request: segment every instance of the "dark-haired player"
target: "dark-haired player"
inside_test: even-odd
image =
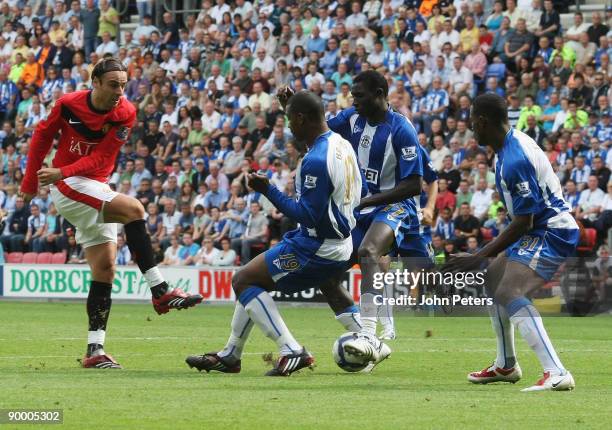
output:
[[[355,225],[354,211],[360,200],[361,182],[358,164],[350,143],[327,127],[321,100],[311,92],[301,92],[290,99],[287,111],[291,131],[297,141],[304,143],[308,150],[296,172],[295,183],[297,200],[290,199],[269,183],[267,176],[249,175],[249,187],[263,194],[284,214],[300,224],[299,228],[286,234],[277,245],[256,257],[232,276],[232,286],[238,299],[231,325],[231,335],[224,349],[219,352],[187,357],[187,364],[200,370],[234,373],[240,372],[242,351],[254,323],[268,337],[277,343],[281,356],[267,376],[287,376],[300,369],[312,365],[314,359],[303,346],[296,341],[285,324],[269,292],[276,289],[289,294],[318,285],[329,277],[340,276],[345,270],[353,249],[351,231]]]
[[[382,294],[372,286],[374,274],[381,269],[379,262],[381,257],[395,250],[401,256],[420,257],[431,260],[430,247],[419,233],[420,218],[420,196],[422,189],[423,161],[416,131],[410,121],[390,108],[388,102],[388,84],[383,75],[374,71],[361,72],[354,80],[351,90],[354,105],[328,121],[329,127],[351,142],[367,185],[367,194],[359,203],[356,228],[352,233],[362,273],[360,308],[361,314],[361,325],[356,315],[359,311],[353,305],[337,313],[337,318],[348,330],[360,332],[360,336],[344,344],[348,352],[361,355],[375,363],[384,359],[376,346],[376,331],[378,307],[374,298]],[[280,97],[282,104],[294,93],[288,89]],[[325,286],[320,287],[326,295],[331,291]]]
[[[479,143],[489,145],[496,154],[496,186],[512,221],[500,235],[475,254],[456,254],[443,269],[447,271],[465,271],[478,268],[486,258],[495,258],[488,267],[486,282],[487,288],[495,303],[490,308],[492,324],[497,336],[497,358],[493,364],[481,371],[470,373],[467,378],[474,383],[486,383],[498,381],[517,382],[522,375],[515,356],[513,326],[517,326],[521,334],[537,356],[544,370],[544,375],[536,384],[522,391],[571,390],[575,385],[572,375],[563,366],[548,336],[539,313],[527,297],[551,278],[562,263],[574,254],[579,238],[578,227],[562,194],[561,185],[546,156],[531,137],[509,126],[505,100],[496,94],[488,93],[476,98],[472,108],[471,118],[475,136]]]
[[[92,90],[79,91],[64,95],[57,101],[48,118],[40,123],[35,130],[29,151],[26,173],[20,190],[29,201],[40,186],[50,185],[52,198],[59,213],[76,227],[76,240],[85,248],[85,255],[93,274],[87,302],[87,311],[89,319],[88,346],[82,367],[95,368],[120,368],[119,364],[103,350],[106,326],[111,306],[111,289],[115,274],[117,223],[124,224],[128,246],[151,290],[154,309],[160,315],[172,309],[181,309],[193,306],[202,301],[200,295],[189,295],[177,288],[170,289],[154,262],[150,238],[145,228],[143,205],[134,198],[112,191],[106,182],[122,145],[126,142],[136,117],[135,108],[123,95],[127,79],[127,70],[119,59],[105,58],[96,64],[92,72]],[[58,132],[61,133],[51,168],[41,168],[44,159],[49,151]]]

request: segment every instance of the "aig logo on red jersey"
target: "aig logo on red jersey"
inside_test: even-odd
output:
[[[97,142],[88,142],[79,140],[71,139],[69,151],[74,154],[81,156],[86,156],[90,154],[94,146],[98,144]]]

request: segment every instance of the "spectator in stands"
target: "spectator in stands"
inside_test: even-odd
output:
[[[1,240],[3,249],[7,252],[24,252],[24,240],[28,231],[28,219],[30,215],[29,211],[22,197],[17,197],[14,211],[7,220],[9,234],[2,234]]]
[[[196,254],[193,259],[196,266],[209,265],[207,266],[213,265],[213,262],[218,255],[221,251],[213,246],[213,242],[211,238],[207,238],[203,240],[203,244]]]
[[[503,59],[508,68],[513,71],[517,69],[520,59],[529,56],[529,51],[533,42],[532,35],[526,28],[526,22],[524,18],[519,18],[516,22],[516,30],[510,34],[505,44]]]
[[[235,264],[237,257],[235,251],[231,247],[231,241],[225,237],[221,239],[221,251],[217,253],[212,262],[212,266],[231,266]]]
[[[30,211],[31,215],[28,217],[27,224],[28,226],[24,241],[25,247],[34,252],[42,252],[44,248],[44,236],[47,228],[45,215],[40,210],[39,206],[33,202],[30,206]]]
[[[591,171],[592,175],[596,176],[598,180],[598,187],[603,191],[607,191],[607,186],[610,179],[611,172],[610,169],[605,166],[603,160],[600,156],[595,156],[592,160],[592,169]]]
[[[225,210],[225,207],[229,198],[228,192],[224,189],[220,189],[218,180],[214,178],[210,178],[212,179],[208,182],[209,190],[204,197],[203,206],[208,213],[212,207],[218,207],[221,211]]]
[[[67,264],[83,264],[86,262],[83,249],[80,244],[77,244],[76,239],[73,233],[72,233],[67,236]]]
[[[120,265],[129,265],[133,264],[131,253],[129,249],[125,240],[124,236],[120,234],[117,238],[117,252],[116,257],[115,264]]]
[[[445,209],[449,209],[451,214],[454,212],[456,205],[456,198],[454,194],[448,189],[448,184],[446,179],[440,177],[438,184],[439,189],[438,194],[436,201],[435,207],[439,214]]]
[[[423,130],[428,136],[431,132],[431,124],[434,119],[444,120],[446,117],[446,112],[449,106],[450,100],[447,91],[442,88],[442,78],[438,76],[433,78],[431,87],[426,96],[421,111],[421,116],[423,124]]]
[[[448,207],[444,207],[441,211],[436,223],[435,230],[435,234],[445,240],[455,240],[455,228],[454,223],[452,219],[452,215],[453,211]]]
[[[585,227],[591,227],[601,211],[601,205],[606,194],[598,187],[598,181],[596,176],[592,175],[588,177],[587,188],[582,191],[576,212],[576,216],[577,220],[581,221]]]
[[[232,247],[237,253],[240,252],[241,262],[242,264],[246,264],[251,258],[251,248],[253,245],[262,244],[264,241],[268,231],[268,220],[261,212],[261,205],[257,202],[252,202],[250,205],[250,213],[247,222],[244,234],[239,238],[232,240]]]
[[[591,170],[590,166],[586,165],[584,156],[577,156],[575,159],[575,167],[572,169],[570,178],[572,179],[577,186],[579,190],[584,190],[587,186],[588,179],[591,174]]]
[[[454,167],[453,163],[453,159],[452,155],[448,155],[444,157],[443,162],[442,169],[438,171],[439,179],[446,179],[448,189],[451,193],[455,193],[459,186],[460,178],[460,174],[458,170]]]
[[[480,223],[477,218],[470,213],[470,206],[467,202],[460,205],[459,210],[459,215],[454,220],[454,232],[456,238],[454,242],[455,246],[459,249],[464,249],[468,237],[478,237],[479,233]]]
[[[192,234],[187,232],[182,235],[183,240],[183,244],[179,248],[178,253],[179,265],[191,265],[195,264],[195,259],[197,254],[200,249],[199,245],[193,242]]]
[[[170,238],[170,246],[167,247],[164,253],[164,259],[160,265],[180,265],[180,260],[179,253],[180,245],[179,241],[176,235],[172,235]]]
[[[488,212],[492,202],[492,196],[494,192],[487,184],[486,179],[480,177],[476,183],[476,189],[473,195],[470,203],[470,207],[474,216],[481,222],[485,221],[488,216]]]

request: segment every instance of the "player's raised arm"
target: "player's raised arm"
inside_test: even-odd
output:
[[[308,228],[315,228],[320,218],[327,213],[327,206],[329,203],[329,197],[333,189],[327,170],[326,165],[322,162],[306,160],[302,165],[301,170],[301,195],[299,200],[295,200],[285,195],[267,181],[267,179],[257,175],[250,175],[249,180],[250,186],[257,191],[265,195],[274,205],[277,209],[290,218]]]
[[[47,119],[40,122],[34,132],[28,153],[26,170],[21,187],[23,193],[31,195],[36,194],[38,187],[38,180],[37,173],[41,167],[44,159],[51,148],[54,138],[62,126],[61,107],[61,100],[58,100]]]
[[[334,117],[327,120],[327,124],[330,129],[335,132],[341,135],[345,139],[350,141],[352,129],[351,124],[351,118],[358,115],[354,107],[350,107],[343,110]]]

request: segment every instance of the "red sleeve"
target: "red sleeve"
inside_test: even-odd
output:
[[[37,173],[40,169],[44,160],[52,146],[54,137],[56,136],[62,124],[61,109],[61,103],[58,99],[47,119],[40,122],[34,132],[28,154],[26,170],[21,187],[22,192],[30,194],[36,194],[38,187],[38,180]]]
[[[93,148],[90,154],[67,166],[61,167],[61,173],[64,178],[82,175],[99,168],[103,165],[114,164],[117,151],[127,140],[131,129],[136,119],[136,113],[134,109],[127,120],[118,125],[111,128],[101,142]]]

